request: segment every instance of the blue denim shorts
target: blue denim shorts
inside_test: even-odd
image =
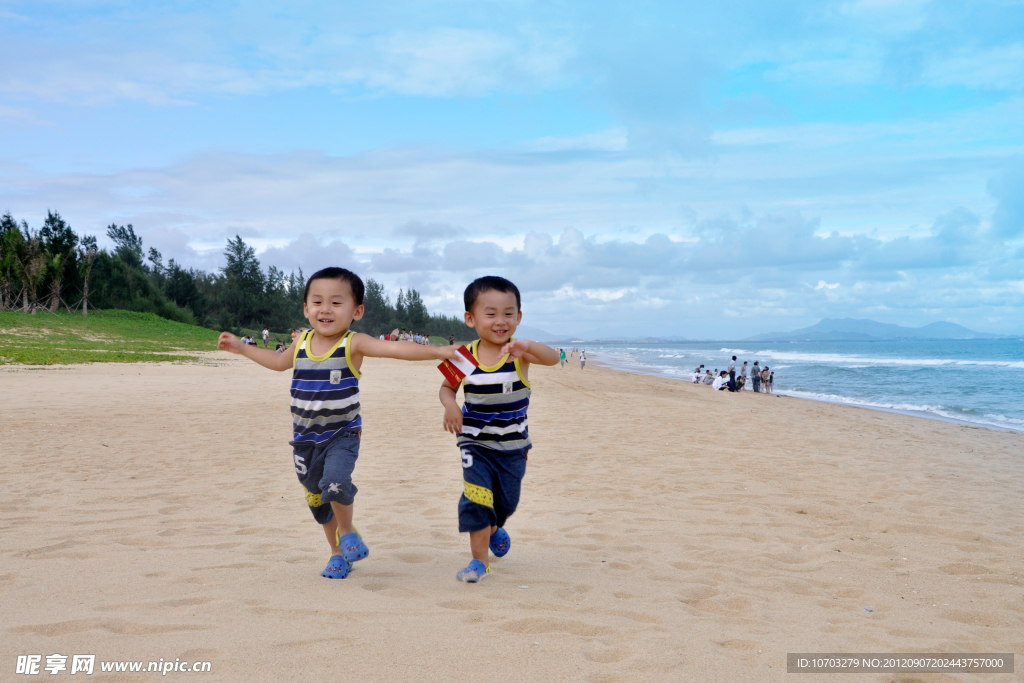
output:
[[[464,491],[458,503],[459,532],[477,531],[492,526],[502,527],[517,508],[520,496],[522,480],[525,475],[527,460],[527,453],[505,453],[473,445],[464,445],[461,449],[464,479]]]
[[[326,524],[333,519],[332,501],[351,506],[358,489],[352,481],[352,475],[359,452],[361,430],[348,430],[339,433],[324,444],[320,445],[292,442],[295,469],[300,483],[304,487],[307,503],[317,523]]]

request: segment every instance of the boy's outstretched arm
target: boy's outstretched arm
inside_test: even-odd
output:
[[[222,332],[218,340],[218,348],[233,353],[242,355],[267,368],[278,371],[284,371],[292,368],[294,361],[294,342],[282,353],[244,344],[234,335],[228,332]]]
[[[556,350],[546,345],[534,341],[517,339],[505,344],[501,351],[502,355],[509,354],[516,358],[522,359],[529,363],[551,366],[559,363],[560,357]]]
[[[463,424],[463,414],[456,398],[457,387],[453,387],[447,380],[444,380],[439,391],[439,398],[445,410],[443,422],[443,428],[447,431],[453,434],[457,434],[461,433]]]
[[[427,346],[406,342],[398,342],[384,341],[362,333],[358,333],[352,336],[352,352],[366,357],[390,358],[413,361],[430,360],[441,360],[455,358],[457,353],[457,346]]]

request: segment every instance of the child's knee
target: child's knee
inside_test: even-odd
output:
[[[496,525],[497,516],[493,506],[474,501],[463,495],[460,499],[458,508],[459,532],[473,532]]]
[[[338,437],[328,448],[319,485],[322,499],[326,502],[336,502],[346,506],[353,503],[357,488],[352,481],[352,475],[358,454],[358,439],[352,438]]]
[[[339,478],[335,480],[329,477],[325,473],[325,477],[320,481],[321,499],[326,503],[335,502],[344,505],[351,505],[358,490],[350,477],[346,478]]]

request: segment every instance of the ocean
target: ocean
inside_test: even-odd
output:
[[[1024,399],[1019,392],[1024,384],[1024,339],[984,340],[766,343],[762,342],[701,342],[580,344],[594,360],[620,370],[688,381],[695,367],[703,363],[707,369],[726,369],[731,356],[738,356],[737,371],[743,361],[766,363],[775,373],[775,393],[794,397],[846,404],[992,428],[1024,431]]]

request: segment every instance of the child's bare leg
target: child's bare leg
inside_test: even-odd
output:
[[[343,505],[335,501],[331,501],[331,506],[334,513],[335,520],[340,536],[344,536],[353,531],[352,521],[353,519],[353,505]]]
[[[485,565],[489,565],[489,540],[491,535],[497,531],[497,527],[492,526],[479,530],[470,533],[471,550],[473,558],[481,562]]]
[[[332,550],[332,555],[342,555],[341,551],[336,542],[338,527],[336,518],[322,525],[324,531]]]

